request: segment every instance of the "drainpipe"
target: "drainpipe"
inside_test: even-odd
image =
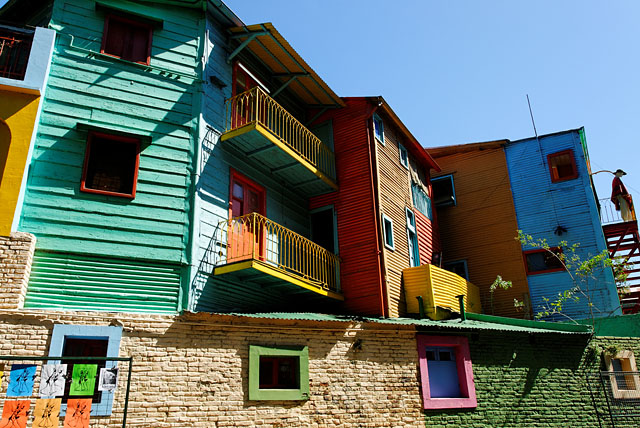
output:
[[[386,280],[387,276],[385,258],[384,252],[382,250],[382,233],[380,223],[380,212],[379,181],[376,140],[373,136],[373,127],[372,116],[380,105],[380,101],[368,111],[365,120],[365,124],[367,131],[369,166],[371,173],[371,186],[373,198],[372,204],[373,206],[375,230],[376,234],[376,252],[378,256],[378,273],[380,294],[382,298],[380,310],[383,317],[387,317],[389,304],[386,286]]]
[[[464,297],[466,297],[462,294],[454,297],[458,298],[460,311],[461,317],[461,321],[466,321],[466,314],[465,310]]]
[[[416,296],[417,301],[418,299],[419,313],[419,319],[424,319],[425,317],[425,313],[424,302],[422,296]]]

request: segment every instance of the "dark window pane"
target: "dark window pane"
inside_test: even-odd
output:
[[[260,362],[259,385],[260,389],[295,389],[299,388],[299,357],[260,357]]]
[[[131,195],[133,192],[136,170],[137,152],[137,144],[101,137],[94,136],[91,140],[88,148],[89,152],[89,157],[87,161],[85,181],[85,188],[90,189]]]
[[[546,251],[539,251],[541,252],[527,253],[526,256],[527,268],[528,272],[537,272],[550,270],[563,269],[563,266],[559,259],[555,256]]]
[[[107,357],[108,339],[90,339],[72,338],[65,338],[62,354],[62,357]],[[105,367],[106,361],[76,360],[64,360],[64,358],[60,361],[67,364],[67,378],[64,395],[62,398],[63,403],[67,402],[72,376],[74,364],[96,364],[98,368],[97,372],[99,376],[100,368]],[[98,383],[96,380],[94,392],[92,398],[92,403],[98,403],[101,401],[102,393],[98,391]]]

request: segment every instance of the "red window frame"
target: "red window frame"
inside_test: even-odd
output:
[[[523,258],[525,269],[527,275],[534,275],[546,273],[555,272],[565,271],[565,267],[560,267],[556,268],[543,270],[539,271],[530,271],[528,267],[527,259],[527,255],[538,253],[547,253],[548,250],[542,249],[537,249],[533,250],[523,251]],[[549,250],[555,253],[562,254],[562,247],[550,247]]]
[[[131,199],[135,199],[139,166],[140,150],[140,139],[136,138],[110,134],[99,132],[90,132],[88,136],[80,188],[82,192],[99,194],[113,196],[117,196]],[[97,189],[87,187],[86,182],[89,163],[91,156],[91,148],[95,138],[98,138],[121,142],[135,145],[136,149],[136,156],[133,177],[132,189],[131,193],[123,193]]]
[[[230,168],[229,205],[229,219],[233,218],[233,186],[234,182],[239,182],[248,188],[252,188],[256,193],[260,195],[259,210],[261,210],[257,213],[266,216],[266,192],[264,187],[259,185],[255,182],[237,171],[237,170]],[[245,212],[243,215],[248,213]]]
[[[574,155],[573,150],[570,149],[550,154],[547,157],[547,161],[549,169],[551,180],[553,183],[565,181],[574,179],[578,177],[578,173],[577,166]],[[573,170],[572,174],[564,177],[555,178],[553,169],[552,164],[552,159],[564,155],[569,155],[571,159],[572,170]]]
[[[105,52],[109,31],[109,25],[112,20],[119,21],[130,26],[142,28],[148,31],[146,51],[146,60],[142,61],[132,61],[140,64],[149,65],[150,63],[150,59],[152,40],[153,26],[148,23],[114,14],[108,14],[105,18],[101,48],[100,53],[106,55],[125,60],[131,61],[116,54]]]

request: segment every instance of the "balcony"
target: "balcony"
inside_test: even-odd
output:
[[[456,274],[432,265],[423,265],[416,267],[408,268],[403,270],[403,278],[406,297],[407,313],[416,314],[420,313],[419,303],[417,297],[421,295],[424,305],[425,315],[434,320],[449,318],[451,312],[459,312],[459,306],[458,295],[464,295],[465,312],[482,313],[479,288],[470,282]]]
[[[18,29],[12,29],[9,27],[0,27],[0,77],[5,78],[19,80],[23,80],[25,76],[33,39],[33,31]]]
[[[255,167],[270,175],[275,175],[280,181],[307,196],[311,196],[337,190],[335,179],[335,161],[333,152],[317,137],[258,86],[226,100],[226,125],[221,140],[227,142],[225,146]]]
[[[242,284],[246,291],[252,287],[262,290],[266,289],[272,291],[270,295],[301,295],[306,299],[322,296],[337,300],[345,300],[339,290],[339,258],[335,255],[304,237],[256,213],[252,213],[220,222],[212,238],[214,263],[213,275],[234,284]]]
[[[51,60],[55,38],[55,31],[45,28],[26,29],[8,26],[0,25],[0,89],[35,94],[41,94],[44,88]]]

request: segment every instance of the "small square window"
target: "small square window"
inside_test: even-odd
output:
[[[379,141],[384,145],[385,144],[384,139],[384,127],[382,119],[379,116],[375,115],[373,117],[374,128],[374,132],[375,138]]]
[[[472,367],[467,338],[463,337],[434,336],[418,335],[417,339],[420,369],[420,374],[424,409],[473,408],[477,407],[477,403],[473,378]]]
[[[139,160],[140,140],[135,138],[111,135],[91,131],[88,138],[80,191],[132,198],[135,197]]]
[[[249,400],[309,400],[309,373],[308,350],[307,346],[293,347],[277,347],[250,345],[249,350]]]
[[[436,206],[440,207],[447,206],[453,206],[457,205],[453,175],[449,174],[444,176],[433,178],[431,179],[432,187],[433,200]]]
[[[114,15],[107,15],[105,21],[101,51],[101,53],[129,61],[148,65],[150,61],[150,57],[152,36],[152,26],[147,23],[140,22],[136,20]]]
[[[567,150],[548,155],[547,159],[550,171],[552,182],[559,182],[574,179],[578,177],[577,167],[575,161],[574,155],[572,150]]]
[[[399,144],[399,153],[400,163],[407,169],[409,169],[409,166],[408,153],[405,147],[401,144]]]
[[[391,218],[383,214],[382,216],[383,230],[384,239],[385,247],[391,250],[394,250],[393,224],[393,222]]]
[[[539,274],[544,273],[561,271],[565,270],[564,266],[558,257],[562,252],[561,248],[557,247],[553,247],[548,249],[550,250],[541,249],[526,251],[524,253],[526,271],[527,275]]]
[[[608,379],[610,383],[614,398],[619,399],[640,399],[640,375],[637,370],[634,353],[628,350],[623,350],[614,355],[605,354],[605,363],[607,371]]]

